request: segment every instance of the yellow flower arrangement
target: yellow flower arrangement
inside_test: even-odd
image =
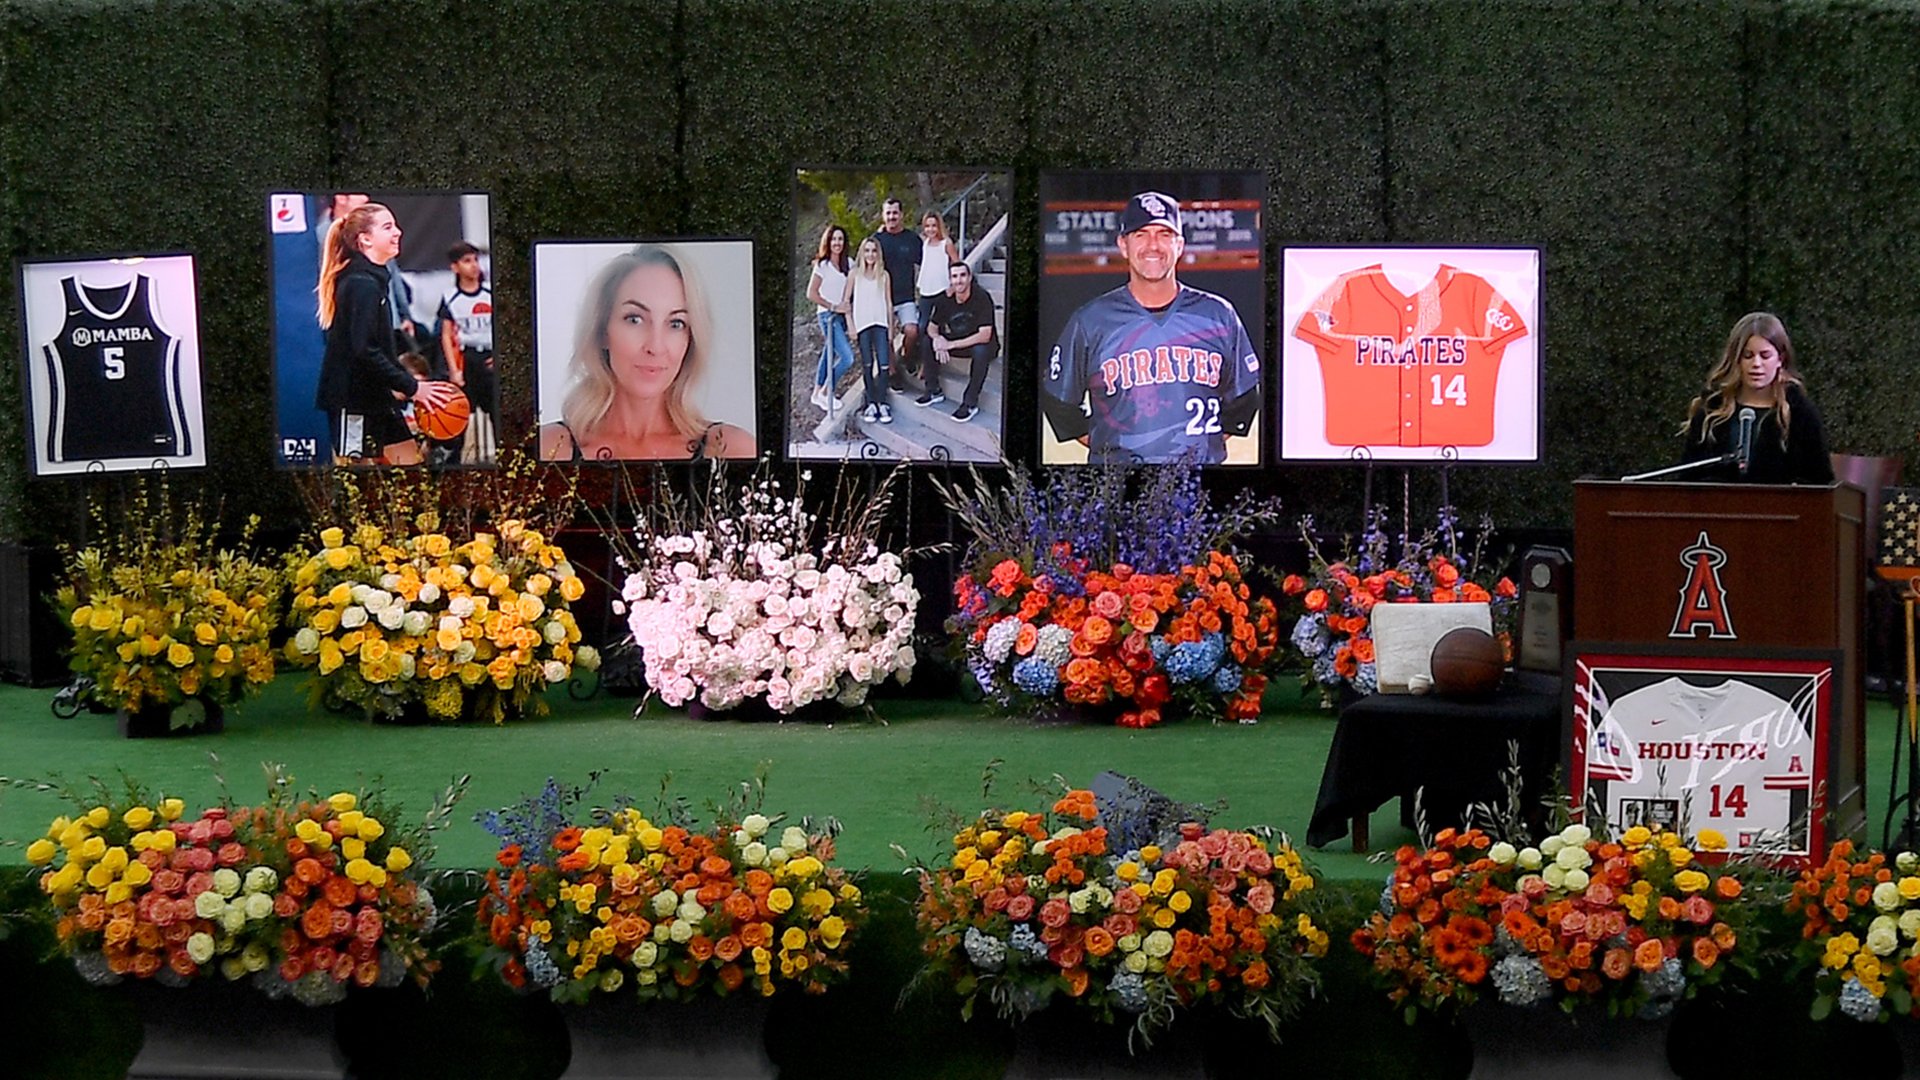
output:
[[[176,705],[195,697],[223,706],[235,703],[272,679],[276,667],[269,637],[275,626],[283,581],[278,568],[252,560],[244,551],[216,546],[212,523],[191,507],[177,523],[168,511],[164,489],[156,500],[142,490],[112,526],[99,506],[93,515],[104,540],[66,554],[66,581],[53,595],[56,610],[75,635],[69,658],[73,672],[94,681],[90,694],[101,703],[131,712]],[[259,520],[254,517],[240,536],[245,548]]]
[[[322,530],[318,546],[294,570],[287,660],[317,672],[317,696],[358,706],[374,718],[393,719],[415,701],[436,721],[468,716],[495,721],[542,708],[537,691],[599,665],[595,650],[581,643],[581,631],[568,605],[582,596],[585,586],[560,547],[519,520],[502,521],[495,532],[477,532],[462,543],[440,531],[437,513],[417,515],[410,533],[394,537],[372,524]]]

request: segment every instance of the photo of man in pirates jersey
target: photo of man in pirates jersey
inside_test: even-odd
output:
[[[23,262],[18,284],[25,325],[24,385],[31,422],[30,459],[35,475],[205,465],[195,278],[191,255]]]
[[[1256,173],[1067,173],[1042,175],[1039,393],[1042,463],[1138,463],[1259,464],[1265,393],[1262,212],[1265,179]]]

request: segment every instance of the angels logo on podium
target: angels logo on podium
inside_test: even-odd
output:
[[[1681,564],[1689,568],[1689,576],[1680,591],[1680,601],[1669,637],[1693,640],[1698,637],[1697,630],[1704,627],[1709,639],[1732,640],[1738,637],[1732,626],[1724,587],[1719,572],[1727,560],[1727,552],[1711,542],[1706,531],[1702,529],[1695,543],[1679,553]]]

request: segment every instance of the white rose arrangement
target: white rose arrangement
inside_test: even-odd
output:
[[[756,699],[783,715],[822,701],[853,708],[865,704],[870,690],[890,678],[906,683],[916,660],[911,643],[920,596],[902,553],[882,549],[877,534],[889,503],[893,473],[862,497],[842,488],[824,518],[806,508],[803,471],[788,494],[763,465],[751,483],[735,491],[717,468],[696,505],[667,498],[638,526],[620,596],[634,642],[642,652],[647,685],[670,706],[696,701],[712,710],[726,710]]]

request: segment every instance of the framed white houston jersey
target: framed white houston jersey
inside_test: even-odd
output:
[[[1639,823],[1693,834],[1710,827],[1728,838],[1728,855],[1759,853],[1788,858],[1809,856],[1826,845],[1821,801],[1835,730],[1832,718],[1838,654],[1800,652],[1747,657],[1656,652],[1576,643],[1571,649],[1569,764],[1570,789],[1618,830]]]
[[[205,466],[206,458],[195,264],[191,254],[166,254],[23,260],[18,264],[17,287],[22,316],[22,382],[29,425],[29,460],[33,476]]]
[[[1542,453],[1541,253],[1539,248],[1421,247],[1290,247],[1283,250],[1279,307],[1279,456],[1288,461],[1364,460],[1507,463],[1537,463]]]

